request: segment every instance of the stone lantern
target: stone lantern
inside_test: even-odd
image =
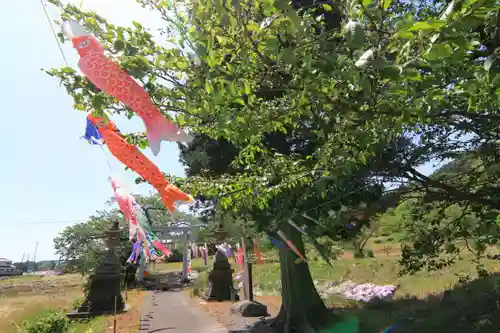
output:
[[[215,255],[213,267],[208,276],[209,284],[208,288],[202,298],[208,301],[217,301],[240,300],[234,289],[232,275],[233,271],[226,255],[219,250],[218,250]]]
[[[219,225],[219,226],[214,232],[215,237],[217,241],[221,242],[225,240],[227,237],[227,233],[222,227],[222,225]]]
[[[103,256],[103,260],[92,275],[89,278],[89,287],[84,300],[79,308],[68,314],[69,318],[83,318],[112,313],[116,310],[117,313],[124,311],[125,305],[121,293],[121,282],[122,278],[121,267],[118,257],[116,253],[116,249],[120,243],[120,231],[118,227],[118,222],[115,222],[111,228],[106,231],[106,241],[107,249]]]

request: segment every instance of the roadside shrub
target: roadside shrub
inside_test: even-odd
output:
[[[193,297],[197,297],[201,296],[205,289],[208,288],[208,269],[204,271],[199,273],[199,275],[192,287],[191,292],[191,296]]]
[[[196,266],[195,269],[197,272],[201,274],[201,273],[206,272],[209,270],[209,266]]]
[[[27,321],[23,321],[18,329],[18,333],[65,333],[71,321],[66,317],[66,315],[60,312],[49,312],[48,314],[40,318],[36,322],[32,323]]]
[[[182,262],[183,260],[183,254],[181,250],[176,248],[172,249],[172,255],[166,259],[166,262]]]
[[[77,309],[82,305],[83,301],[83,299],[82,298],[78,298],[74,300],[72,304],[73,309]]]

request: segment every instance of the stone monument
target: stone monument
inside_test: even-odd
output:
[[[245,260],[243,276],[244,294],[244,300],[240,302],[235,303],[231,308],[231,313],[237,313],[244,317],[265,317],[269,316],[267,309],[267,306],[261,303],[254,300],[253,290],[252,269],[252,263],[247,260],[248,258],[245,252]]]
[[[116,313],[123,312],[126,307],[121,294],[121,282],[122,278],[121,267],[119,260],[116,254],[116,248],[119,244],[120,240],[120,231],[118,227],[118,221],[106,232],[107,239],[106,240],[107,250],[101,263],[89,278],[89,286],[84,300],[79,308],[68,314],[69,318],[85,318],[105,314],[113,313],[116,306]]]
[[[205,294],[201,297],[207,301],[222,301],[233,300],[238,301],[239,297],[234,289],[232,275],[233,271],[226,255],[221,251],[217,250],[214,259],[213,267],[208,277],[209,285]]]

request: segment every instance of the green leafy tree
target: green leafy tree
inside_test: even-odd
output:
[[[193,0],[174,5],[167,1],[141,0],[141,4],[159,13],[168,27],[164,35],[169,43],[156,43],[151,33],[135,21],[130,29],[114,26],[95,13],[81,12],[77,7],[50,0],[61,7],[63,19],[73,18],[85,24],[115,56],[118,62],[142,84],[163,112],[173,111],[176,123],[212,139],[224,139],[238,148],[238,154],[225,174],[218,176],[202,174],[190,176],[183,185],[184,190],[218,200],[219,209],[252,216],[260,228],[270,230],[281,228],[302,251],[304,246],[300,234],[283,221],[321,201],[324,205],[311,213],[322,222],[332,212],[329,237],[342,237],[346,221],[358,216],[364,220],[387,205],[375,203],[384,189],[379,184],[391,182],[405,185],[398,195],[417,193],[417,204],[431,202],[440,209],[454,203],[483,215],[481,222],[491,226],[500,208],[498,185],[489,165],[498,165],[497,131],[499,82],[495,39],[499,5],[494,1],[412,3],[397,1],[356,1],[339,4],[331,2],[273,1],[258,2],[250,1],[216,2]],[[330,319],[326,308],[315,290],[306,264],[296,264],[291,252],[281,252],[280,257],[282,272],[283,305],[275,325],[285,332],[315,332]],[[49,75],[59,78],[72,97],[78,110],[131,114],[130,110],[102,92],[71,68],[48,70]],[[469,183],[427,177],[418,171],[418,166],[429,161],[461,157],[472,153],[483,166],[467,170]],[[437,238],[428,237],[434,249],[423,251],[420,259],[446,252],[446,240],[454,234],[443,229]],[[495,238],[482,238],[487,227],[469,234],[482,247]],[[142,147],[146,144],[142,133],[133,133],[127,138]],[[289,140],[285,153],[268,142],[272,140]],[[487,54],[488,60],[478,59],[478,51]]]
[[[265,210],[259,208],[241,207],[237,210],[217,204],[229,194],[226,193],[208,200],[204,195],[199,196],[209,202],[211,214],[209,220],[216,229],[222,227],[227,233],[229,237],[237,240],[244,235],[250,236],[257,231],[266,232],[281,229],[304,254],[305,247],[299,232],[289,226],[286,221],[290,216],[300,224],[308,224],[308,229],[312,236],[317,237],[325,236],[338,241],[352,240],[361,256],[366,238],[356,241],[357,237],[364,228],[370,224],[370,219],[374,212],[374,203],[380,201],[381,189],[377,184],[365,183],[365,170],[356,173],[343,183],[318,177],[316,181],[322,181],[321,186],[313,187],[305,185],[291,187],[287,190],[280,191],[268,204]],[[328,312],[316,291],[307,264],[297,264],[295,254],[287,250],[280,252],[280,262],[282,270],[282,287],[283,306],[275,324],[277,330],[282,330],[290,323],[291,318],[304,326],[315,318],[328,319]],[[211,148],[226,144],[205,138],[201,140],[195,140],[186,147],[181,147],[181,160],[186,166],[192,177],[199,176],[216,182],[228,174],[239,176],[245,171],[231,169],[231,165],[237,156],[233,148],[225,150]],[[291,145],[307,146],[307,141],[311,141],[312,136],[289,135],[278,133],[266,136],[266,144],[288,156],[292,155]],[[307,211],[324,225],[320,227],[301,217],[297,220],[295,214]],[[281,175],[276,173],[274,181],[279,184]],[[317,189],[322,187],[330,190],[324,193]],[[297,276],[300,276],[300,289],[297,284]],[[247,191],[252,189],[244,188],[240,191]],[[314,309],[312,316],[308,309]],[[235,190],[234,197],[240,190]],[[289,138],[293,143],[287,143]]]
[[[57,264],[57,261],[55,260],[43,260],[45,261],[40,261],[36,263],[37,268],[35,269],[38,271],[52,270],[56,268]]]
[[[123,216],[117,208],[104,211],[98,211],[86,221],[66,228],[54,240],[54,247],[61,261],[64,262],[67,270],[75,270],[84,273],[96,267],[101,259],[105,249],[105,231],[109,229],[115,222],[122,222],[125,226]],[[192,224],[196,220],[192,215],[179,212],[173,218],[170,214],[163,206],[158,196],[134,196],[141,206],[148,209],[148,214],[153,226],[161,226],[168,225],[177,218],[186,220]],[[128,238],[128,226],[122,227],[122,235],[120,244],[116,251],[121,263],[125,262],[131,252],[132,245]]]
[[[403,272],[414,273],[422,268],[433,269],[439,269],[454,262],[465,251],[471,253],[480,273],[485,273],[481,260],[486,254],[487,246],[497,244],[500,230],[496,221],[498,214],[496,210],[484,205],[478,205],[466,200],[457,201],[452,198],[445,201],[435,200],[434,193],[430,193],[423,190],[418,186],[410,186],[405,189],[406,194],[403,201],[393,210],[389,211],[380,218],[380,226],[386,232],[391,230],[397,232],[406,242],[403,246],[402,256]],[[432,181],[444,181],[457,187],[474,187],[480,191],[484,188],[478,179],[472,179],[481,174],[488,174],[498,168],[494,164],[489,166],[483,171],[484,165],[477,159],[464,155],[443,166],[429,177]],[[493,181],[493,177],[488,177],[488,181]]]

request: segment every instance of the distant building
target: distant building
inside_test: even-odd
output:
[[[17,269],[12,263],[12,261],[5,258],[0,258],[0,276],[5,276],[22,275],[22,271]]]

